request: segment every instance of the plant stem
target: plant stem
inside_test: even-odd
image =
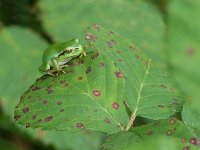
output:
[[[133,112],[126,127],[125,130],[126,131],[127,131],[131,128],[136,117],[135,112]]]

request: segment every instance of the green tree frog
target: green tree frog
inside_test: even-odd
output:
[[[72,40],[60,43],[57,43],[53,44],[50,46],[44,51],[42,60],[43,64],[39,67],[39,71],[42,73],[49,74],[55,76],[54,73],[57,72],[57,73],[62,72],[64,73],[63,67],[67,65],[65,64],[70,61],[73,58],[79,56],[81,57],[86,55],[86,54],[83,47],[80,44],[78,39],[72,39]]]

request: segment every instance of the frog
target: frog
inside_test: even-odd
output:
[[[39,71],[44,74],[48,74],[54,76],[58,76],[58,73],[64,73],[66,72],[62,69],[65,67],[66,67],[68,62],[72,59],[79,56],[80,58],[87,55],[83,47],[80,43],[77,37],[68,41],[62,42],[58,42],[51,45],[43,52],[42,63],[43,64],[39,67]]]

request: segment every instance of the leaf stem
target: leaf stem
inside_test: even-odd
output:
[[[127,131],[131,128],[136,117],[135,113],[132,113],[132,114],[127,125],[125,129],[125,131]]]

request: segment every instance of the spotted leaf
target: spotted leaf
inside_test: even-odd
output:
[[[86,33],[86,38],[90,44],[91,44],[101,52],[114,61],[116,65],[122,72],[116,72],[116,77],[120,79],[125,79],[126,96],[127,96],[124,102],[127,106],[132,112],[129,124],[127,126],[127,130],[130,128],[136,116],[146,117],[152,119],[157,119],[166,118],[178,111],[179,111],[180,107],[179,102],[180,102],[179,97],[178,99],[176,90],[170,85],[170,79],[169,79],[166,66],[160,65],[154,62],[149,59],[139,50],[126,38],[112,31],[107,30],[100,26],[98,31],[93,25]],[[91,40],[91,36],[96,38],[96,41]]]
[[[45,75],[40,78],[23,94],[19,103],[16,107],[15,114],[15,119],[21,124],[34,128],[41,127],[44,129],[49,129],[73,131],[84,129],[88,129],[110,133],[121,131],[128,121],[128,116],[126,112],[125,105],[123,104],[124,100],[125,86],[124,88],[125,79],[117,76],[121,71],[116,67],[112,60],[104,55],[102,55],[100,51],[96,50],[95,52],[90,53],[85,57],[81,59],[77,58],[70,62],[68,67],[65,68],[65,74],[61,74],[57,77],[53,77],[48,75]]]
[[[185,102],[183,109],[182,116],[185,123],[190,126],[196,128],[200,131],[200,92],[199,94],[200,88],[200,71],[199,67],[200,61],[200,44],[199,40],[200,36],[200,19],[199,21],[200,13],[200,1],[192,0],[178,0],[176,1],[170,1],[169,5],[168,14],[168,20],[169,30],[167,38],[168,40],[167,46],[168,52],[168,61],[171,67],[171,73],[175,80],[177,85],[183,94]]]
[[[167,143],[170,145],[167,145],[167,149],[177,150],[178,149],[184,149],[182,150],[191,149],[196,149],[200,146],[200,142],[198,138],[194,136],[192,132],[188,129],[188,127],[178,120],[173,118],[166,120],[162,120],[142,126],[133,128],[128,132],[123,132],[114,134],[107,137],[103,145],[102,144],[103,150],[118,150],[122,149],[126,150],[139,149],[148,149],[152,150],[155,149],[159,149],[164,150],[165,148],[166,147],[161,144]]]

